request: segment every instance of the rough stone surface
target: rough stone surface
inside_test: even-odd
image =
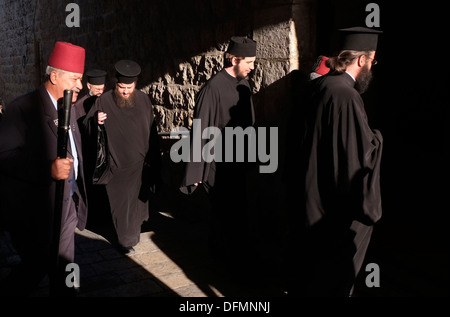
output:
[[[309,0],[225,1],[194,0],[188,1],[171,0],[165,1],[135,1],[128,3],[117,1],[78,1],[80,27],[68,27],[65,22],[73,12],[65,9],[68,2],[61,1],[0,0],[0,39],[2,46],[0,50],[0,95],[7,104],[16,97],[34,89],[41,83],[49,55],[56,41],[68,41],[86,48],[86,68],[101,67],[108,71],[110,77],[114,75],[113,64],[120,59],[135,59],[142,67],[138,88],[149,94],[157,116],[158,131],[169,132],[175,127],[190,127],[196,95],[202,85],[223,67],[223,54],[227,47],[229,38],[234,35],[250,36],[258,42],[258,66],[250,78],[253,92],[257,93],[277,81],[281,80],[290,72],[310,63],[308,59],[299,62],[299,56],[312,56],[313,46],[304,47],[305,39],[310,43],[314,36],[303,21],[311,22],[311,9],[316,1]],[[293,30],[300,34],[299,45],[294,45]],[[298,53],[302,46],[307,52]],[[300,24],[306,32],[299,32]],[[290,92],[279,91],[280,95]]]
[[[121,59],[133,59],[141,65],[142,71],[138,83],[138,88],[148,94],[154,107],[157,127],[161,137],[163,188],[158,208],[176,212],[184,212],[208,208],[208,197],[197,200],[181,195],[179,189],[184,164],[172,162],[169,154],[174,141],[166,136],[175,129],[184,130],[191,128],[196,96],[203,84],[223,67],[223,56],[231,36],[236,35],[251,37],[258,42],[256,68],[248,77],[253,94],[257,127],[278,127],[278,170],[272,175],[253,175],[252,193],[253,197],[252,212],[265,216],[264,222],[275,224],[275,228],[282,236],[285,224],[284,195],[285,185],[282,181],[286,153],[293,150],[287,147],[287,127],[294,126],[299,122],[292,109],[299,106],[294,100],[299,89],[297,78],[299,72],[308,73],[316,57],[315,48],[315,9],[317,0],[150,0],[122,1],[114,0],[104,1],[80,0],[76,2],[80,11],[80,27],[68,27],[65,20],[71,12],[66,11],[67,1],[0,0],[0,96],[8,105],[13,99],[34,89],[41,85],[47,61],[56,41],[66,41],[86,48],[86,69],[94,67],[105,69],[108,73],[106,89],[111,89],[114,73],[114,64]],[[264,235],[264,228],[260,226],[255,234]],[[110,258],[115,254],[107,253]]]

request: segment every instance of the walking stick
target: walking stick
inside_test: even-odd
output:
[[[63,204],[65,180],[56,180],[55,206],[53,220],[53,246],[51,252],[52,257],[51,262],[53,266],[53,277],[50,281],[51,293],[57,294],[57,286],[60,282],[59,277],[59,245],[61,229],[61,221]],[[62,108],[58,109],[58,124],[57,147],[57,157],[62,158],[67,158],[67,147],[69,135],[70,121],[70,117],[72,102],[73,90],[64,90],[64,96]]]

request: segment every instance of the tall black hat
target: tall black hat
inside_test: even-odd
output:
[[[129,60],[120,60],[115,64],[116,74],[116,79],[117,77],[119,83],[130,84],[137,80],[137,76],[141,73],[141,67],[136,62]]]
[[[252,57],[256,56],[256,50],[257,42],[252,39],[250,39],[246,37],[241,37],[233,36],[230,41],[227,52],[237,57]]]
[[[106,71],[97,69],[89,69],[86,73],[87,78],[87,82],[93,85],[101,85],[105,84],[105,80],[107,73]]]
[[[375,51],[377,48],[378,36],[383,32],[379,30],[363,27],[350,27],[352,28],[340,29],[340,31],[342,36],[341,41],[340,49],[343,50],[368,51]]]

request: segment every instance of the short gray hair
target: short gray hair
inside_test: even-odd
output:
[[[65,71],[51,66],[47,66],[46,69],[45,74],[49,76],[52,71],[63,72],[67,72]]]
[[[50,77],[50,75],[52,71],[56,71],[58,73],[67,73],[67,71],[62,70],[48,65],[46,68],[45,75],[45,81],[48,81]]]

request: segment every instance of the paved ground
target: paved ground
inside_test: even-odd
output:
[[[208,229],[206,220],[201,217],[171,217],[170,215],[154,212],[142,228],[141,241],[136,247],[136,253],[132,255],[122,255],[111,242],[110,229],[107,224],[91,227],[81,232],[76,231],[76,262],[80,267],[80,290],[77,297],[84,298],[148,297],[167,298],[286,298],[285,290],[286,272],[281,256],[281,249],[274,243],[256,240],[251,251],[254,257],[253,265],[246,267],[240,263],[232,270],[221,262],[211,257],[207,248]],[[445,232],[441,230],[428,231],[426,236],[421,233],[413,223],[401,222],[402,234],[398,233],[399,224],[392,218],[385,222],[381,222],[377,227],[367,255],[366,263],[377,263],[381,271],[381,288],[367,288],[364,284],[367,273],[363,271],[358,280],[356,295],[361,298],[388,297],[448,297],[448,252]],[[0,278],[6,275],[11,267],[20,260],[7,243],[4,235],[0,237]],[[47,297],[49,293],[47,279],[43,281],[32,297]]]
[[[76,232],[76,262],[80,268],[80,286],[78,297],[206,297],[242,296],[285,296],[281,275],[282,269],[276,256],[271,263],[270,259],[249,272],[243,266],[241,272],[231,271],[225,266],[213,259],[207,251],[207,224],[202,219],[191,222],[172,218],[168,215],[153,213],[148,223],[144,224],[140,242],[135,248],[135,254],[125,255],[117,250],[107,237],[111,234],[106,226],[98,227],[96,233],[93,228]],[[49,296],[48,281],[46,278],[33,295],[37,297]],[[19,259],[11,251],[7,262],[12,265]],[[274,256],[277,252],[268,252],[269,256]],[[7,273],[3,268],[3,274]]]
[[[77,237],[79,252],[80,271],[85,273],[85,278],[81,277],[82,289],[79,296],[167,296],[200,297],[255,295],[282,295],[282,289],[279,281],[275,279],[270,282],[270,277],[275,271],[262,277],[259,282],[265,286],[254,284],[247,284],[234,278],[210,256],[207,250],[207,224],[202,221],[191,223],[178,220],[155,213],[149,222],[148,227],[141,235],[141,242],[135,247],[136,253],[132,255],[123,255],[118,252],[101,236],[89,231],[80,233]]]

